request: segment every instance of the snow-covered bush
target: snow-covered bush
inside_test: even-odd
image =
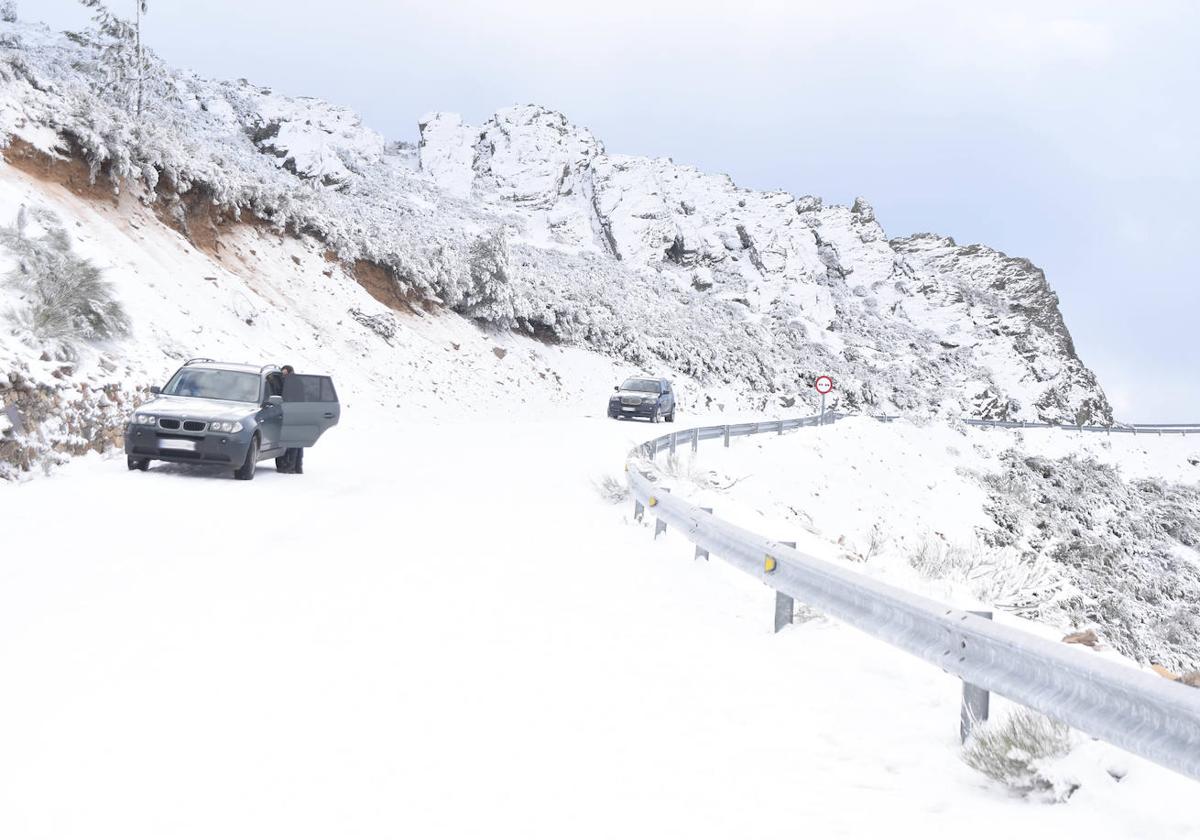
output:
[[[604,500],[616,505],[626,501],[630,498],[630,491],[627,483],[618,477],[606,474],[593,483],[598,493]]]
[[[15,0],[0,0],[0,21],[12,23],[17,21],[17,13]]]
[[[978,540],[967,544],[953,544],[927,534],[909,555],[909,564],[923,577],[933,580],[948,580],[965,585],[974,597],[980,601],[1017,614],[1032,615],[1061,593],[1064,585],[1062,577],[1047,559],[1039,557],[1024,557],[1012,548],[996,548]]]
[[[982,536],[989,548],[1015,551],[1028,563],[1052,562],[1054,573],[1069,583],[1070,593],[1043,603],[1030,611],[1031,617],[1076,626],[1096,626],[1114,649],[1143,663],[1156,663],[1177,671],[1195,670],[1200,663],[1200,633],[1195,616],[1200,597],[1200,563],[1195,550],[1200,536],[1200,488],[1154,480],[1126,481],[1115,468],[1087,457],[1043,458],[1010,451],[1001,456],[1002,471],[982,478],[990,496],[985,508],[997,526]]]
[[[0,227],[0,246],[16,259],[17,265],[5,279],[5,284],[16,292],[19,302],[17,308],[6,314],[19,330],[33,340],[53,343],[60,354],[67,358],[72,358],[79,343],[111,338],[126,334],[130,325],[124,310],[98,268],[74,253],[69,236],[56,216],[46,209],[22,209],[15,225]],[[28,228],[35,225],[41,230],[40,235],[31,235]]]
[[[1065,801],[1077,788],[1077,783],[1054,772],[1054,763],[1069,753],[1072,747],[1072,737],[1069,727],[1030,710],[1019,707],[1001,720],[992,720],[977,725],[962,750],[963,760],[971,767],[1019,794],[1035,796],[1056,802]]]

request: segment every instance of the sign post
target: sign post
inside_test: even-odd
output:
[[[826,396],[833,388],[833,380],[827,375],[822,375],[816,379],[815,388],[821,396],[821,407],[819,425],[824,425],[825,421],[826,403]]]

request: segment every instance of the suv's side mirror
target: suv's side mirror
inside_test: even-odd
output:
[[[162,390],[160,386],[155,385],[150,387],[150,393],[154,395],[160,395]]]
[[[613,389],[615,392],[620,390],[620,386],[618,385],[613,387],[615,388]]]
[[[283,403],[282,395],[270,395],[267,399],[267,406],[277,406],[281,407]]]

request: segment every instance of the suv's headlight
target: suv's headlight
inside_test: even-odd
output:
[[[138,424],[147,425],[154,425],[157,420],[156,415],[136,414],[134,417],[134,422]]]
[[[218,421],[214,421],[209,424],[210,431],[229,433],[233,433],[240,432],[243,427],[241,423],[236,421],[232,422]]]

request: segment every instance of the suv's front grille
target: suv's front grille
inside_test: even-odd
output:
[[[182,421],[176,418],[168,418],[164,417],[159,419],[158,423],[160,428],[165,430],[174,431],[182,430],[193,433],[205,432],[208,424],[204,421],[186,420]]]
[[[642,399],[638,397],[622,397],[621,400],[622,405],[632,406],[641,405]]]

